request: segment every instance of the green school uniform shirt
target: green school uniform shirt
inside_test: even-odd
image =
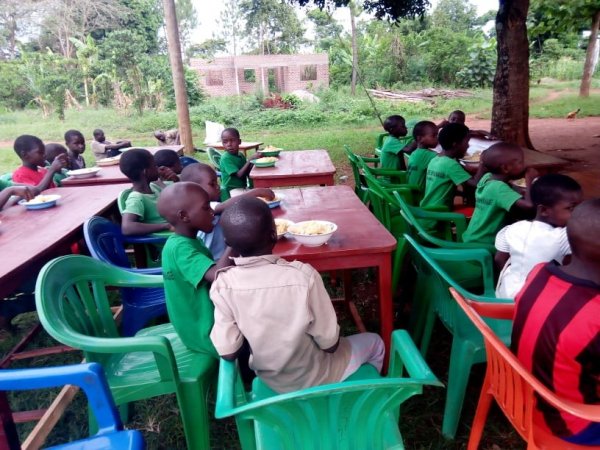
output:
[[[452,208],[456,186],[465,182],[471,178],[469,174],[456,160],[446,156],[437,156],[432,159],[427,168],[425,193],[420,205],[421,207],[440,206],[446,206],[450,209]]]
[[[221,157],[219,165],[220,165],[221,177],[221,187],[228,192],[232,189],[239,188],[247,188],[247,177],[241,178],[234,175],[247,163],[246,157],[239,151],[237,155],[233,155],[228,152],[224,152]]]
[[[471,220],[463,236],[463,242],[477,242],[494,244],[497,232],[503,227],[506,215],[514,203],[521,198],[521,195],[512,189],[507,183],[497,180],[491,179],[492,173],[487,173],[482,177],[478,183],[475,195],[475,209]]]
[[[166,223],[166,220],[158,213],[157,202],[161,191],[159,187],[151,183],[150,187],[152,191],[152,194],[145,194],[135,191],[131,191],[125,202],[125,207],[122,213],[129,213],[140,217],[140,222],[152,224]]]
[[[381,156],[380,158],[381,168],[399,170],[401,166],[401,151],[404,146],[399,139],[395,137],[390,135],[384,141],[384,143],[381,149]]]
[[[1,191],[9,187],[13,186],[13,184],[11,180],[8,180],[0,178],[0,191]]]
[[[162,252],[162,263],[167,310],[170,320],[183,343],[189,348],[195,351],[208,353],[218,357],[217,353],[210,338],[210,333],[214,323],[214,307],[209,295],[209,283],[204,279],[204,275],[214,264],[210,252],[200,240],[179,235],[174,233],[166,242]]]
[[[407,171],[407,183],[413,185],[418,186],[422,193],[425,191],[427,169],[430,163],[437,155],[434,151],[422,148],[418,148],[409,156]]]

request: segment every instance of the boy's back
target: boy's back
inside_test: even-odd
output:
[[[427,169],[430,163],[437,155],[434,151],[422,148],[418,148],[409,157],[407,173],[407,183],[413,185],[420,187],[421,192],[425,192]]]
[[[420,206],[422,207],[441,206],[446,206],[450,209],[452,208],[456,186],[465,182],[472,177],[465,171],[455,159],[442,155],[438,155],[432,159],[427,168],[425,194]]]
[[[463,242],[479,242],[489,244],[494,244],[496,233],[501,229],[505,222],[506,214],[517,201],[521,199],[521,195],[511,188],[508,184],[503,181],[493,179],[491,173],[487,173],[480,180],[477,185],[475,196],[475,209],[471,220],[463,236]]]
[[[322,350],[333,346],[338,342],[339,328],[334,310],[319,274],[311,266],[295,261],[290,263],[274,255],[264,255],[255,257],[235,258],[236,266],[221,270],[209,293],[215,305],[215,325],[210,336],[220,355],[236,353],[245,335],[252,350],[251,368],[273,389],[279,392],[286,392],[340,380],[348,365],[350,357],[350,347],[348,341],[341,337],[337,351],[329,353]]]
[[[200,240],[173,233],[168,239],[162,251],[162,264],[167,307],[170,320],[184,344],[191,349],[216,355],[215,349],[210,340],[210,332],[213,326],[214,308],[209,295],[209,284],[204,279],[204,274],[215,264],[209,251]]]

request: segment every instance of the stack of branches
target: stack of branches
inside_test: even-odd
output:
[[[376,89],[369,89],[367,90],[373,97],[385,99],[389,100],[411,102],[416,103],[425,101],[435,103],[435,99],[439,97],[445,98],[470,97],[474,94],[467,91],[461,90],[436,89],[432,88],[428,88],[417,91],[395,91]]]

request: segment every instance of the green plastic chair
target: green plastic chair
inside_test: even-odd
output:
[[[207,152],[209,159],[214,167],[217,171],[220,171],[220,161],[222,154],[222,153],[212,147],[208,147]]]
[[[369,157],[360,158],[352,152],[348,145],[344,145],[344,149],[351,167],[353,175],[355,187],[354,190],[356,194],[363,203],[367,204],[369,200],[367,187],[360,171],[363,163],[377,163],[380,158],[367,158]]]
[[[221,360],[220,366],[215,417],[220,418],[235,416],[242,449],[295,450],[308,450],[323,449],[334,450],[359,449],[364,450],[405,449],[398,426],[400,405],[413,395],[420,394],[424,385],[442,386],[426,364],[406,331],[397,329],[392,335],[392,346],[388,376],[381,377],[373,366],[366,364],[344,382],[314,387],[284,394],[277,394],[256,378],[251,392],[246,392],[240,377],[236,362]],[[410,378],[402,378],[404,368]]]
[[[121,338],[111,311],[106,287],[128,287],[151,288],[161,287],[163,282],[162,276],[139,275],[81,255],[70,255],[55,259],[44,266],[38,276],[35,295],[39,318],[45,330],[54,338],[63,344],[83,350],[87,362],[97,362],[103,366],[115,402],[120,408],[124,421],[127,417],[127,403],[172,393],[176,394],[187,442],[187,449],[209,449],[208,411],[206,403],[207,392],[217,367],[217,360],[214,356],[191,351],[183,344],[170,323],[142,329],[133,337]]]
[[[376,152],[380,151],[386,138],[389,136],[389,133],[385,132],[386,133],[381,133],[377,135],[375,149]]]
[[[442,430],[443,435],[448,438],[454,438],[458,426],[467,385],[472,365],[486,361],[484,342],[480,333],[452,298],[448,288],[452,287],[465,296],[476,301],[503,303],[513,303],[512,299],[497,299],[494,295],[494,284],[491,254],[483,249],[451,250],[426,248],[418,244],[414,239],[407,235],[406,239],[410,245],[411,261],[417,274],[417,288],[413,304],[414,312],[421,315],[422,330],[415,329],[413,337],[417,342],[420,336],[422,354],[426,355],[436,316],[453,336],[450,357],[447,391]],[[484,295],[475,295],[467,291],[446,272],[440,263],[459,265],[466,261],[471,261],[480,265],[483,275]],[[485,320],[503,342],[509,345],[511,335],[512,321],[487,319]]]
[[[386,137],[390,135],[388,133],[384,133],[380,135],[379,135],[377,139],[377,145],[378,145],[375,149],[375,153],[376,157],[381,155],[381,150]],[[411,130],[407,136],[399,138],[400,142],[405,146],[413,142],[414,140],[413,136],[412,135],[412,128]],[[381,143],[379,147],[379,141],[381,138]]]

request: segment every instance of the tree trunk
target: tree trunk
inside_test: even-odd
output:
[[[352,66],[351,89],[351,94],[355,96],[356,88],[357,75],[358,59],[358,52],[356,32],[355,18],[355,14],[352,3],[349,5],[351,24],[351,29],[352,51]]]
[[[595,69],[595,58],[597,51],[598,42],[597,41],[600,22],[600,9],[594,15],[592,21],[591,33],[589,39],[581,84],[579,95],[581,97],[589,97],[592,77]]]
[[[533,149],[528,130],[529,106],[529,46],[526,25],[526,21],[529,4],[529,0],[500,0],[496,20],[497,44],[497,65],[494,83],[492,118],[492,133],[503,140]]]
[[[163,6],[167,31],[167,41],[176,102],[176,106],[179,128],[179,133],[186,154],[193,154],[194,150],[192,138],[192,132],[189,114],[188,100],[185,81],[184,70],[181,52],[181,47],[179,38],[178,25],[174,0],[163,0]]]

